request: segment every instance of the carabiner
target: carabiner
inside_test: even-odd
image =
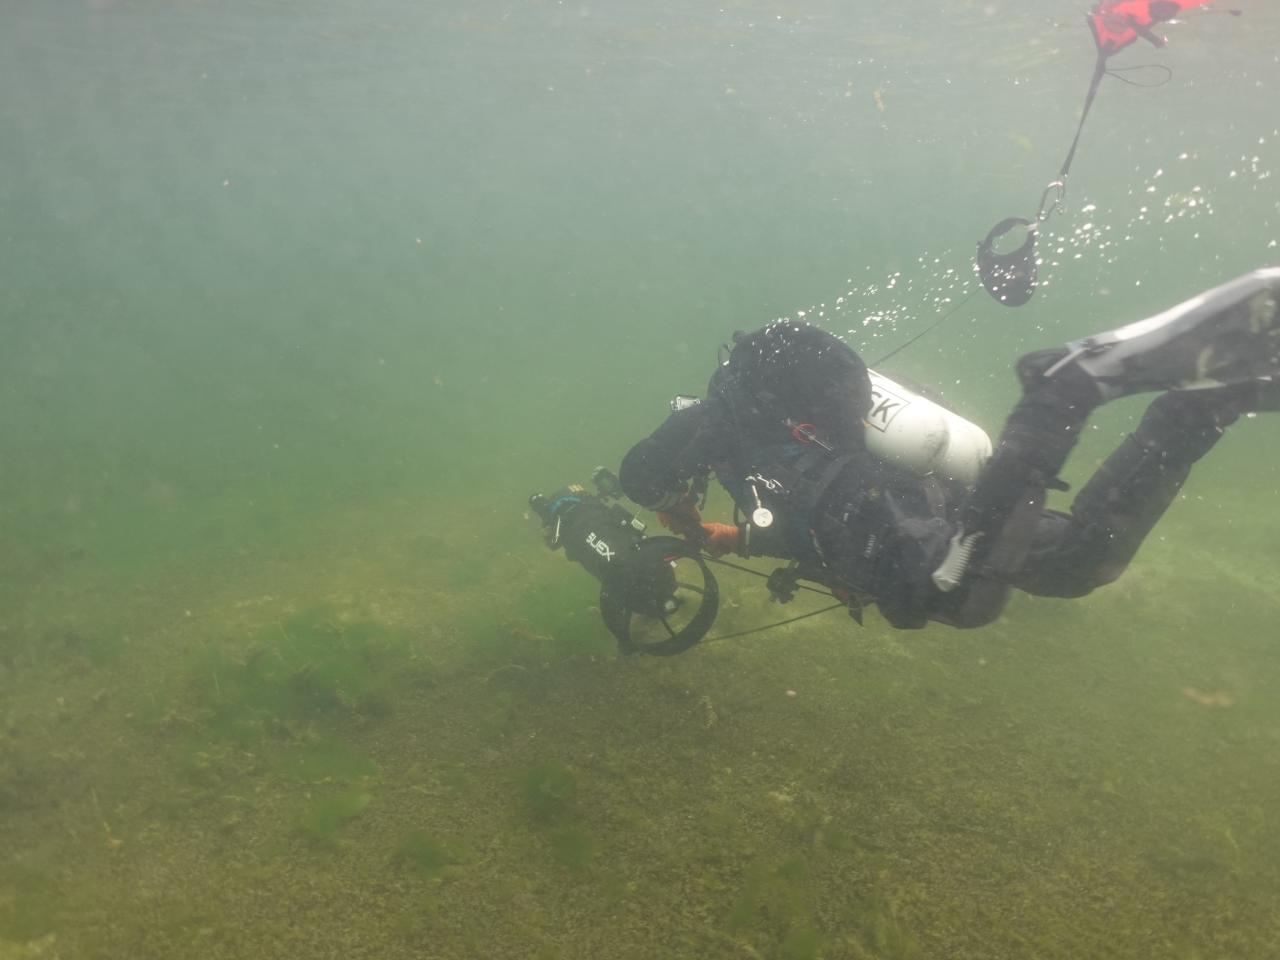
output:
[[[1036,217],[1036,224],[1045,222],[1048,218],[1059,209],[1065,200],[1066,180],[1062,178],[1050,182],[1043,191]],[[1052,191],[1056,193],[1051,204],[1046,207]]]

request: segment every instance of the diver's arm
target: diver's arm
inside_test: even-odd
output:
[[[688,492],[688,480],[707,473],[720,445],[711,416],[705,405],[700,404],[671,414],[655,432],[634,446],[623,459],[619,469],[619,479],[625,495],[641,506],[658,511],[669,510],[678,505]]]
[[[624,459],[619,470],[620,483],[627,496],[639,505],[655,510],[662,525],[715,556],[740,549],[741,529],[728,524],[703,522],[697,506],[698,495],[690,489],[689,480],[707,475],[712,463],[724,459],[724,438],[715,420],[703,404],[675,412],[649,437],[634,446]]]

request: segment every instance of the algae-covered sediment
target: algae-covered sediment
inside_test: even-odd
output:
[[[85,626],[93,610],[57,612],[84,642],[31,644],[22,629],[5,633],[0,784],[8,847],[0,876],[0,956],[761,957],[809,958],[1018,957],[1266,956],[1278,931],[1269,893],[1279,882],[1272,807],[1277,719],[1264,692],[1279,665],[1261,641],[1224,652],[1194,641],[1212,626],[1196,606],[1157,602],[1143,591],[1202,585],[1156,549],[1149,578],[1083,606],[1020,602],[1004,624],[979,634],[894,633],[872,616],[863,630],[835,615],[739,640],[713,642],[674,659],[618,659],[594,615],[587,578],[543,550],[530,530],[529,547],[500,600],[487,580],[434,592],[408,567],[352,573],[292,596],[253,595],[253,576],[204,585],[206,606],[155,613],[128,628]],[[1228,628],[1256,630],[1274,600],[1246,581],[1216,581]],[[777,614],[745,581],[726,580],[742,592],[723,628]],[[1188,681],[1231,688],[1232,706],[1210,709],[1181,694]],[[409,536],[390,522],[366,547],[392,551]],[[1150,657],[1155,632],[1165,656]]]

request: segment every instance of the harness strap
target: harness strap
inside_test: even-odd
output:
[[[946,493],[941,484],[936,477],[927,477],[922,484],[922,490],[931,515],[937,518],[946,519],[948,514]]]
[[[824,449],[811,447],[806,449],[790,464],[777,466],[766,474],[747,479],[747,485],[753,480],[763,480],[768,484],[763,505],[770,506],[785,521],[777,526],[784,537],[793,556],[801,560],[823,561],[822,554],[815,541],[813,530],[817,521],[817,509],[827,491],[845,466],[856,457],[853,453],[833,457]],[[738,516],[738,505],[735,501],[735,522]]]
[[[829,459],[825,451],[814,451],[803,459],[798,467],[800,475],[792,490],[791,507],[794,517],[805,525],[811,536],[814,517],[819,504],[826,492],[845,466],[855,458],[852,453]],[[815,462],[830,459],[815,479],[807,479],[807,474]],[[804,464],[804,460],[808,460],[810,464]]]

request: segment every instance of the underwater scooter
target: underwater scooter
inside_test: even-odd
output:
[[[543,525],[544,538],[552,551],[563,547],[567,559],[579,563],[601,583],[599,607],[606,626],[618,641],[620,652],[666,656],[686,651],[704,637],[716,618],[719,600],[718,586],[697,547],[673,536],[645,537],[645,524],[615,501],[623,495],[617,476],[602,466],[592,472],[595,494],[574,483],[550,495],[533,494],[528,503]]]

